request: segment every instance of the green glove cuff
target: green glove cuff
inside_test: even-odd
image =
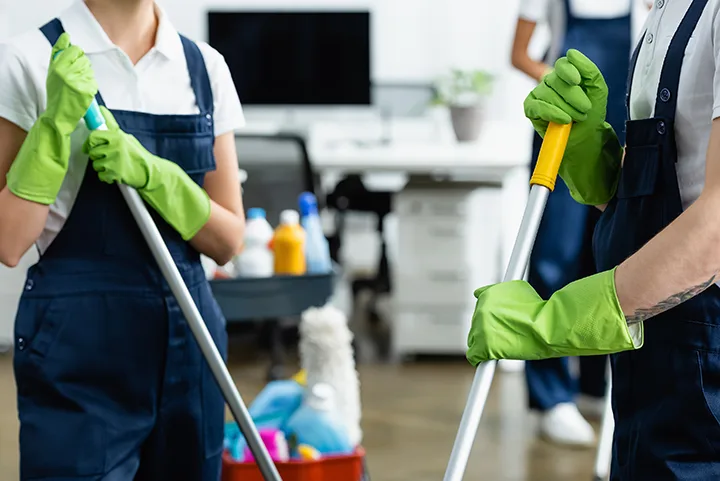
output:
[[[474,365],[489,360],[509,359],[536,360],[570,356],[579,356],[609,354],[642,348],[643,342],[643,328],[641,323],[630,329],[618,301],[615,286],[613,269],[576,281],[559,290],[546,302],[524,281],[507,282],[476,290],[478,300],[468,341],[467,359]]]
[[[138,190],[141,197],[157,211],[163,219],[177,231],[186,242],[192,239],[210,218],[211,204],[210,199],[205,190],[196,183],[175,163],[158,157],[154,157],[148,160],[148,181],[146,185]]]
[[[30,130],[6,176],[8,189],[16,196],[29,201],[45,205],[49,205],[54,203],[64,180],[67,170],[71,147],[70,136],[62,133],[58,130],[55,123],[49,117],[42,115],[35,123]]]
[[[592,139],[581,144],[585,149],[577,149],[573,152],[567,152],[560,167],[559,174],[568,187],[570,193],[574,200],[581,204],[594,206],[608,203],[615,194],[619,180],[623,150],[613,128],[605,121],[595,132]]]
[[[643,323],[636,324],[637,328],[631,330],[618,300],[615,283],[615,274],[617,267],[574,282],[556,292],[548,301],[545,307],[550,315],[557,315],[561,312],[567,315],[575,310],[574,323],[570,323],[567,341],[571,350],[578,349],[577,355],[609,354],[641,348],[644,342]],[[548,339],[556,341],[562,346],[563,338],[553,335]],[[550,318],[541,315],[541,320],[551,322]],[[574,309],[568,311],[569,306]]]

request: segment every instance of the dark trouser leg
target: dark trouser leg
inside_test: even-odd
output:
[[[140,469],[134,481],[174,481],[180,479],[187,481],[220,481],[225,407],[224,398],[174,298],[168,297],[166,301],[168,317],[168,344],[164,380],[157,423],[150,439],[145,443]],[[227,338],[224,321],[207,285],[201,284],[190,291],[222,356],[226,358]]]
[[[155,403],[163,366],[164,312],[162,299],[125,294],[92,293],[54,298],[28,298],[21,302],[16,325],[16,337],[23,348],[15,352],[15,372],[18,389],[18,408],[21,425],[20,436],[21,480],[58,480],[69,481],[94,479],[106,481],[131,480],[139,462],[140,449],[155,424]]]
[[[566,402],[572,402],[575,394],[574,382],[569,373],[567,357],[547,360],[526,362],[525,373],[528,388],[529,408],[544,411],[551,409],[558,404]]]
[[[594,356],[580,357],[579,392],[586,395],[599,398],[604,397],[606,390],[607,356]]]

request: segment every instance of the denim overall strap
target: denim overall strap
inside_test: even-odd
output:
[[[191,85],[195,95],[197,104],[201,114],[205,115],[208,120],[211,120],[214,112],[214,106],[212,90],[208,72],[201,52],[198,45],[180,34],[181,40],[185,54],[188,72],[190,76]]]
[[[40,30],[49,42],[51,46],[54,46],[57,42],[59,38],[65,31],[63,26],[61,22],[58,18],[55,18],[50,21],[40,28]],[[99,105],[105,106],[104,102],[100,93],[98,92],[96,95],[96,99]]]
[[[700,18],[704,10],[708,0],[694,0],[679,26],[668,48],[662,70],[657,92],[654,116],[664,118],[668,120],[674,120],[677,106],[678,89],[680,81],[681,67],[685,50]]]

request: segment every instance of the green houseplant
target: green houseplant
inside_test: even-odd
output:
[[[450,73],[438,79],[435,84],[435,96],[433,104],[447,106],[450,112],[454,132],[458,141],[463,142],[473,141],[478,138],[482,119],[482,109],[485,98],[491,93],[494,77],[487,72],[476,70],[470,70],[452,69]]]

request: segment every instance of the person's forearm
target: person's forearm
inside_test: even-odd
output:
[[[15,267],[22,257],[40,236],[45,225],[49,210],[47,205],[31,202],[16,196],[5,186],[0,192],[0,263],[10,267]]]
[[[717,219],[717,214],[720,210],[720,192],[704,194],[688,209],[642,248],[618,267],[615,276],[616,288],[621,307],[629,324],[640,322],[666,311],[699,294],[716,282],[720,271],[720,224]]]
[[[239,216],[211,200],[211,213],[208,221],[190,241],[191,245],[201,253],[211,258],[219,265],[224,265],[240,252],[243,242],[245,223],[243,214]]]
[[[518,56],[514,55],[512,59],[512,65],[516,68],[540,83],[550,68],[546,63],[536,61],[526,55]]]
[[[528,48],[536,26],[536,21],[520,17],[517,23],[511,51],[511,62],[513,66],[527,75],[539,82],[540,82],[549,69],[547,65],[542,62],[534,61],[528,54]]]

